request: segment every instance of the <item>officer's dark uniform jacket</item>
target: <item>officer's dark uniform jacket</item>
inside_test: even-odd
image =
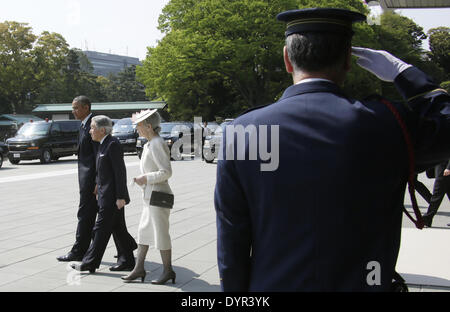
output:
[[[277,103],[244,114],[234,121],[233,125],[279,125],[279,168],[274,171],[261,171],[261,160],[219,160],[215,196],[218,236],[218,262],[222,288],[226,291],[386,291],[390,289],[399,249],[403,205],[407,174],[408,159],[405,142],[399,124],[390,110],[379,101],[359,101],[346,97],[335,84],[324,81],[317,81],[290,86]],[[415,67],[410,67],[396,78],[395,85],[407,101],[407,105],[396,105],[407,124],[415,144],[416,168],[420,170],[450,158],[450,96],[431,82],[427,76]],[[373,261],[379,264],[378,271],[374,271]],[[379,283],[374,275],[381,273]]]

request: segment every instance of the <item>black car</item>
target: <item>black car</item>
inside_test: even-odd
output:
[[[8,148],[6,144],[4,142],[0,142],[0,167],[1,169],[4,160],[7,156],[8,152]]]
[[[49,121],[45,121],[29,122],[24,124],[18,131],[15,137],[7,139],[7,143],[9,151],[8,155],[9,161],[13,164],[17,164],[22,160],[27,160],[40,159],[41,163],[48,163],[61,157],[75,155],[77,154],[78,135],[81,122],[77,120],[67,120]]]
[[[34,115],[20,114],[2,114],[0,117],[0,139],[3,140],[12,137],[16,135],[17,131],[21,126],[27,122],[32,121],[40,121],[44,120]]]
[[[192,154],[194,146],[193,144],[194,140],[194,128],[193,123],[185,122],[165,122],[160,124],[161,128],[160,136],[164,139],[168,146],[171,153],[171,159],[181,159],[181,153],[187,153]],[[137,153],[140,159],[142,152],[143,146],[147,143],[147,139],[143,137],[138,137],[136,145]],[[177,149],[172,150],[172,147],[175,143],[177,141],[184,136],[185,134],[187,137],[183,139],[183,144]]]
[[[117,120],[114,124],[112,132],[112,136],[116,137],[120,142],[124,152],[129,152],[133,153],[137,152],[136,145],[138,134],[136,128],[136,126],[132,124],[131,118],[122,118],[124,119]]]

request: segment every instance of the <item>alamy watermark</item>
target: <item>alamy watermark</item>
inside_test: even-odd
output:
[[[69,271],[66,277],[66,281],[69,286],[80,286],[81,284],[81,274],[79,271],[75,270],[71,267],[71,263],[67,263],[66,270],[68,270]]]
[[[379,262],[375,261],[371,261],[367,264],[366,269],[371,271],[367,274],[366,281],[369,286],[377,286],[381,285],[381,266]]]
[[[176,160],[183,160],[183,152],[187,151],[194,152],[195,158],[203,155],[208,160],[218,159],[219,160],[261,160],[260,171],[276,171],[279,165],[279,125],[247,125],[244,129],[243,125],[228,124],[223,129],[222,136],[218,135],[209,138],[207,146],[203,147],[202,143],[207,139],[202,137],[207,135],[206,131],[202,131],[202,128],[194,128],[193,139],[191,130],[188,126],[180,127],[178,134],[178,139],[171,145],[171,157]],[[194,117],[194,124],[198,125],[202,124],[202,117]],[[224,149],[223,145],[224,141],[226,145]]]

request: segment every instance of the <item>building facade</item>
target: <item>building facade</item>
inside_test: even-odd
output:
[[[105,76],[105,78],[109,74],[116,74],[121,71],[130,66],[135,65],[142,65],[138,58],[118,55],[98,52],[94,51],[82,51],[87,57],[92,64],[94,68],[93,73],[96,75]]]

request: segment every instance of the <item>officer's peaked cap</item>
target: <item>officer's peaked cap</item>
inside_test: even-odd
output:
[[[287,23],[286,37],[294,33],[317,32],[332,32],[353,34],[352,25],[355,22],[366,21],[366,16],[360,13],[348,10],[333,8],[308,8],[306,9],[293,10],[282,12],[277,15],[277,19]]]

